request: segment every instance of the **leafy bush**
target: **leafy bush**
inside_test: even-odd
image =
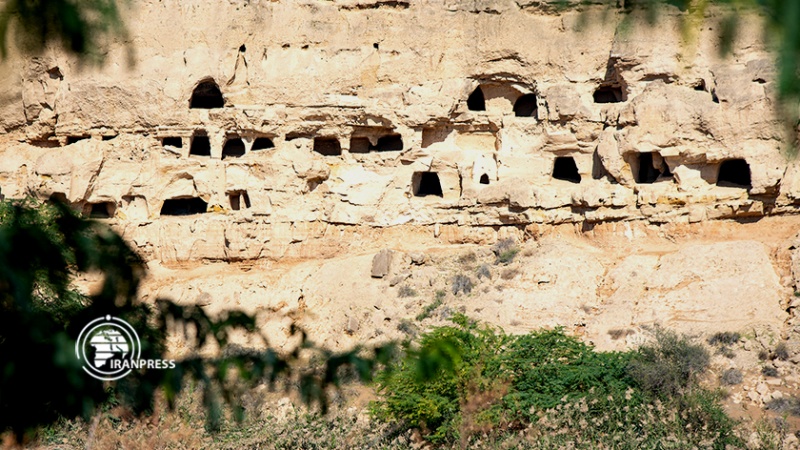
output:
[[[777,368],[770,366],[763,366],[761,372],[762,374],[767,377],[778,377],[778,372]]]
[[[459,255],[458,260],[462,267],[466,266],[467,267],[471,266],[476,263],[477,259],[477,255],[472,251]]]
[[[740,384],[743,380],[743,375],[741,371],[735,368],[731,368],[726,370],[721,374],[720,379],[721,384],[726,385],[736,385]]]
[[[780,342],[776,347],[773,353],[773,357],[780,360],[784,361],[789,359],[790,357],[789,351],[787,346],[785,342]]]
[[[418,294],[416,290],[412,287],[408,285],[402,285],[398,290],[398,296],[402,298],[413,297],[417,296]]]
[[[453,320],[458,326],[436,327],[431,332],[423,334],[417,346],[407,347],[405,356],[392,367],[380,373],[376,378],[378,389],[384,400],[372,404],[371,411],[374,416],[385,421],[399,421],[411,428],[424,429],[429,440],[436,443],[452,441],[458,438],[461,401],[465,398],[468,386],[475,384],[485,386],[486,377],[484,373],[489,370],[496,370],[497,365],[491,362],[496,359],[496,353],[508,339],[503,333],[499,334],[489,327],[481,327],[458,314]]]
[[[467,276],[463,274],[458,274],[453,278],[452,287],[452,293],[457,296],[461,292],[465,294],[469,294],[473,287],[473,283],[471,279]]]
[[[439,293],[444,294],[444,291],[438,291],[436,296],[433,301],[424,307],[422,312],[416,316],[416,320],[421,321],[429,317],[438,307],[442,305],[445,295],[439,295]]]
[[[708,340],[709,345],[716,346],[728,346],[732,345],[736,343],[740,340],[741,336],[739,332],[718,332],[711,336]]]
[[[658,327],[655,331],[655,342],[640,347],[632,359],[628,368],[628,372],[643,390],[657,395],[663,398],[675,396],[687,388],[695,379],[697,375],[705,371],[710,361],[710,356],[707,350],[700,345],[694,344],[686,337]]]
[[[770,400],[765,406],[766,409],[774,411],[780,414],[787,414],[795,416],[800,416],[800,400],[794,397],[781,397],[779,398]]]
[[[508,264],[513,261],[513,260],[520,250],[517,246],[515,240],[511,238],[502,240],[493,245],[492,250],[496,257],[497,258],[496,263]]]
[[[742,444],[734,434],[735,422],[726,415],[720,404],[720,393],[708,391],[694,384],[694,375],[706,366],[709,359],[685,338],[663,331],[659,332],[655,344],[639,351],[619,352],[599,352],[560,329],[536,331],[523,336],[507,335],[501,330],[472,323],[462,315],[455,317],[455,326],[437,327],[422,336],[417,345],[407,347],[404,355],[378,376],[378,390],[381,400],[370,405],[374,418],[397,424],[401,429],[416,428],[432,443],[459,443],[463,447],[478,446],[476,432],[508,445],[500,448],[659,448],[666,440],[675,444],[670,448],[723,448]],[[658,395],[642,388],[634,376],[635,368],[652,367],[654,361],[665,362],[669,369],[684,373],[680,390],[653,389]],[[675,360],[689,356],[689,364],[680,364]],[[524,433],[505,433],[524,428]]]

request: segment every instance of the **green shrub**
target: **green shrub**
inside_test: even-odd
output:
[[[442,305],[445,295],[439,295],[439,293],[444,294],[444,291],[438,291],[436,296],[433,301],[424,307],[422,312],[416,316],[416,320],[421,321],[429,317],[438,307]]]
[[[628,367],[628,373],[644,391],[652,393],[663,398],[675,396],[683,391],[694,381],[697,375],[705,371],[709,364],[710,356],[707,350],[700,345],[694,344],[686,337],[658,327],[655,331],[655,342],[640,347],[633,357]]]
[[[736,332],[718,332],[711,336],[708,340],[709,345],[714,346],[727,346],[732,345],[738,342],[741,338],[740,333]]]
[[[515,240],[512,238],[507,238],[496,243],[491,249],[497,258],[496,263],[508,264],[513,261],[513,260],[520,250],[516,244]]]
[[[371,405],[371,413],[380,420],[401,422],[411,428],[418,428],[424,431],[428,440],[435,443],[453,441],[458,438],[458,428],[460,420],[460,406],[467,393],[467,387],[475,383],[479,386],[484,385],[486,367],[495,367],[496,352],[500,349],[508,338],[505,334],[496,332],[488,327],[479,327],[462,315],[457,315],[453,320],[457,326],[437,327],[421,336],[418,346],[407,348],[405,356],[392,367],[380,373],[376,379],[378,390],[383,399]]]
[[[721,393],[702,389],[694,378],[708,365],[708,354],[704,349],[673,333],[659,330],[653,344],[635,351],[621,352],[601,352],[573,337],[565,335],[562,329],[536,331],[525,335],[506,335],[502,330],[478,325],[459,315],[454,320],[455,326],[437,327],[422,335],[417,345],[407,347],[405,354],[378,375],[379,400],[371,405],[373,417],[398,425],[398,429],[417,428],[428,441],[439,444],[453,444],[459,440],[461,447],[479,447],[488,439],[498,448],[609,448],[622,449],[661,448],[663,442],[671,442],[670,448],[740,448],[742,443],[734,434],[736,423],[726,415],[721,406]],[[651,372],[665,375],[669,382],[656,384],[649,377]]]

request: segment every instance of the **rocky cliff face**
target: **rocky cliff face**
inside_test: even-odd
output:
[[[163,261],[234,260],[324,255],[357,241],[366,228],[390,239],[399,227],[413,233],[434,234],[444,242],[492,242],[506,234],[538,233],[545,226],[564,223],[593,224],[612,221],[687,222],[793,213],[800,198],[800,179],[780,153],[786,146],[775,111],[773,57],[764,49],[757,17],[747,19],[732,56],[720,59],[717,41],[718,18],[712,13],[693,36],[681,34],[678,20],[667,10],[656,26],[621,24],[621,18],[597,9],[557,11],[546,2],[498,1],[348,1],[138,2],[125,13],[131,39],[110,44],[106,63],[100,68],[86,67],[55,51],[33,58],[12,54],[2,69],[5,89],[0,119],[3,128],[0,188],[4,196],[64,197],[90,216],[107,217],[150,258]]]

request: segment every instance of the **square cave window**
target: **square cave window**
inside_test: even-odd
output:
[[[368,153],[370,149],[371,143],[367,137],[352,137],[350,141],[350,146],[349,153]]]
[[[554,162],[552,177],[556,179],[568,181],[576,184],[581,182],[581,178],[577,166],[573,157],[557,157]]]
[[[245,155],[245,145],[241,138],[237,137],[229,137],[226,141],[223,147],[222,152],[221,159],[225,160],[223,159],[234,157],[240,157]]]
[[[621,86],[615,85],[602,85],[594,92],[593,96],[594,102],[599,104],[624,102],[626,99],[626,95]]]
[[[338,139],[334,137],[318,137],[314,139],[313,150],[318,153],[325,156],[336,156],[341,155],[341,146]]]
[[[251,151],[263,150],[268,149],[276,147],[273,142],[270,138],[266,137],[257,137],[253,143]]]
[[[482,174],[479,180],[480,185],[481,184],[486,185],[490,184],[490,180],[488,174]]]
[[[667,164],[659,154],[649,153],[640,153],[638,156],[638,168],[636,171],[636,182],[642,184],[651,184],[655,182],[661,177],[671,177],[672,175]]]
[[[187,198],[177,198],[165,200],[160,211],[160,215],[165,216],[184,216],[205,213],[207,210],[207,202],[198,197],[189,197]]]
[[[211,156],[210,140],[208,136],[204,134],[196,134],[191,138],[190,150],[189,154],[199,156]]]
[[[99,202],[95,203],[87,203],[84,207],[84,216],[95,219],[108,219],[114,217],[116,209],[116,204],[113,202]]]
[[[749,165],[744,159],[730,159],[722,162],[720,166],[717,181],[718,186],[730,187],[749,188],[751,187],[751,173]]]
[[[170,146],[178,148],[182,148],[182,145],[183,141],[181,137],[166,137],[162,138],[162,145],[165,146]]]
[[[391,134],[380,137],[377,142],[375,146],[370,146],[370,150],[379,151],[399,151],[403,150],[403,145],[402,136],[398,134]]]
[[[235,191],[228,194],[230,205],[231,210],[237,211],[243,209],[249,209],[251,205],[248,193],[245,191]]]
[[[403,145],[402,136],[398,134],[392,134],[379,137],[374,146],[367,137],[355,137],[351,138],[350,147],[350,153],[365,153],[373,151],[379,152],[386,151],[403,151]]]
[[[443,197],[443,193],[439,177],[436,172],[414,172],[412,179],[412,187],[414,195],[418,197],[433,196]]]

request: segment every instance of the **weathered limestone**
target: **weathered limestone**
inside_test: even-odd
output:
[[[150,257],[166,261],[277,258],[314,249],[291,249],[309,239],[327,239],[342,227],[427,227],[437,235],[442,226],[489,227],[638,220],[656,223],[683,223],[796,212],[799,197],[796,164],[784,161],[781,125],[775,113],[773,58],[762,44],[758,18],[745,16],[732,57],[718,57],[712,27],[700,27],[695,40],[684,42],[673,10],[664,10],[656,29],[637,24],[626,33],[616,32],[620,17],[599,20],[599,9],[557,11],[547,2],[393,2],[304,0],[288,2],[249,2],[247,6],[191,1],[176,5],[141,1],[124,13],[134,47],[112,42],[105,66],[91,69],[56,51],[32,58],[13,52],[2,69],[5,90],[0,107],[0,188],[6,197],[62,195],[80,211],[110,210],[112,223]],[[580,182],[553,178],[557,157],[573,158]],[[742,159],[732,179],[720,175],[724,164]],[[236,150],[223,155],[225,143],[236,143]],[[336,252],[329,244],[320,244],[319,252]]]

